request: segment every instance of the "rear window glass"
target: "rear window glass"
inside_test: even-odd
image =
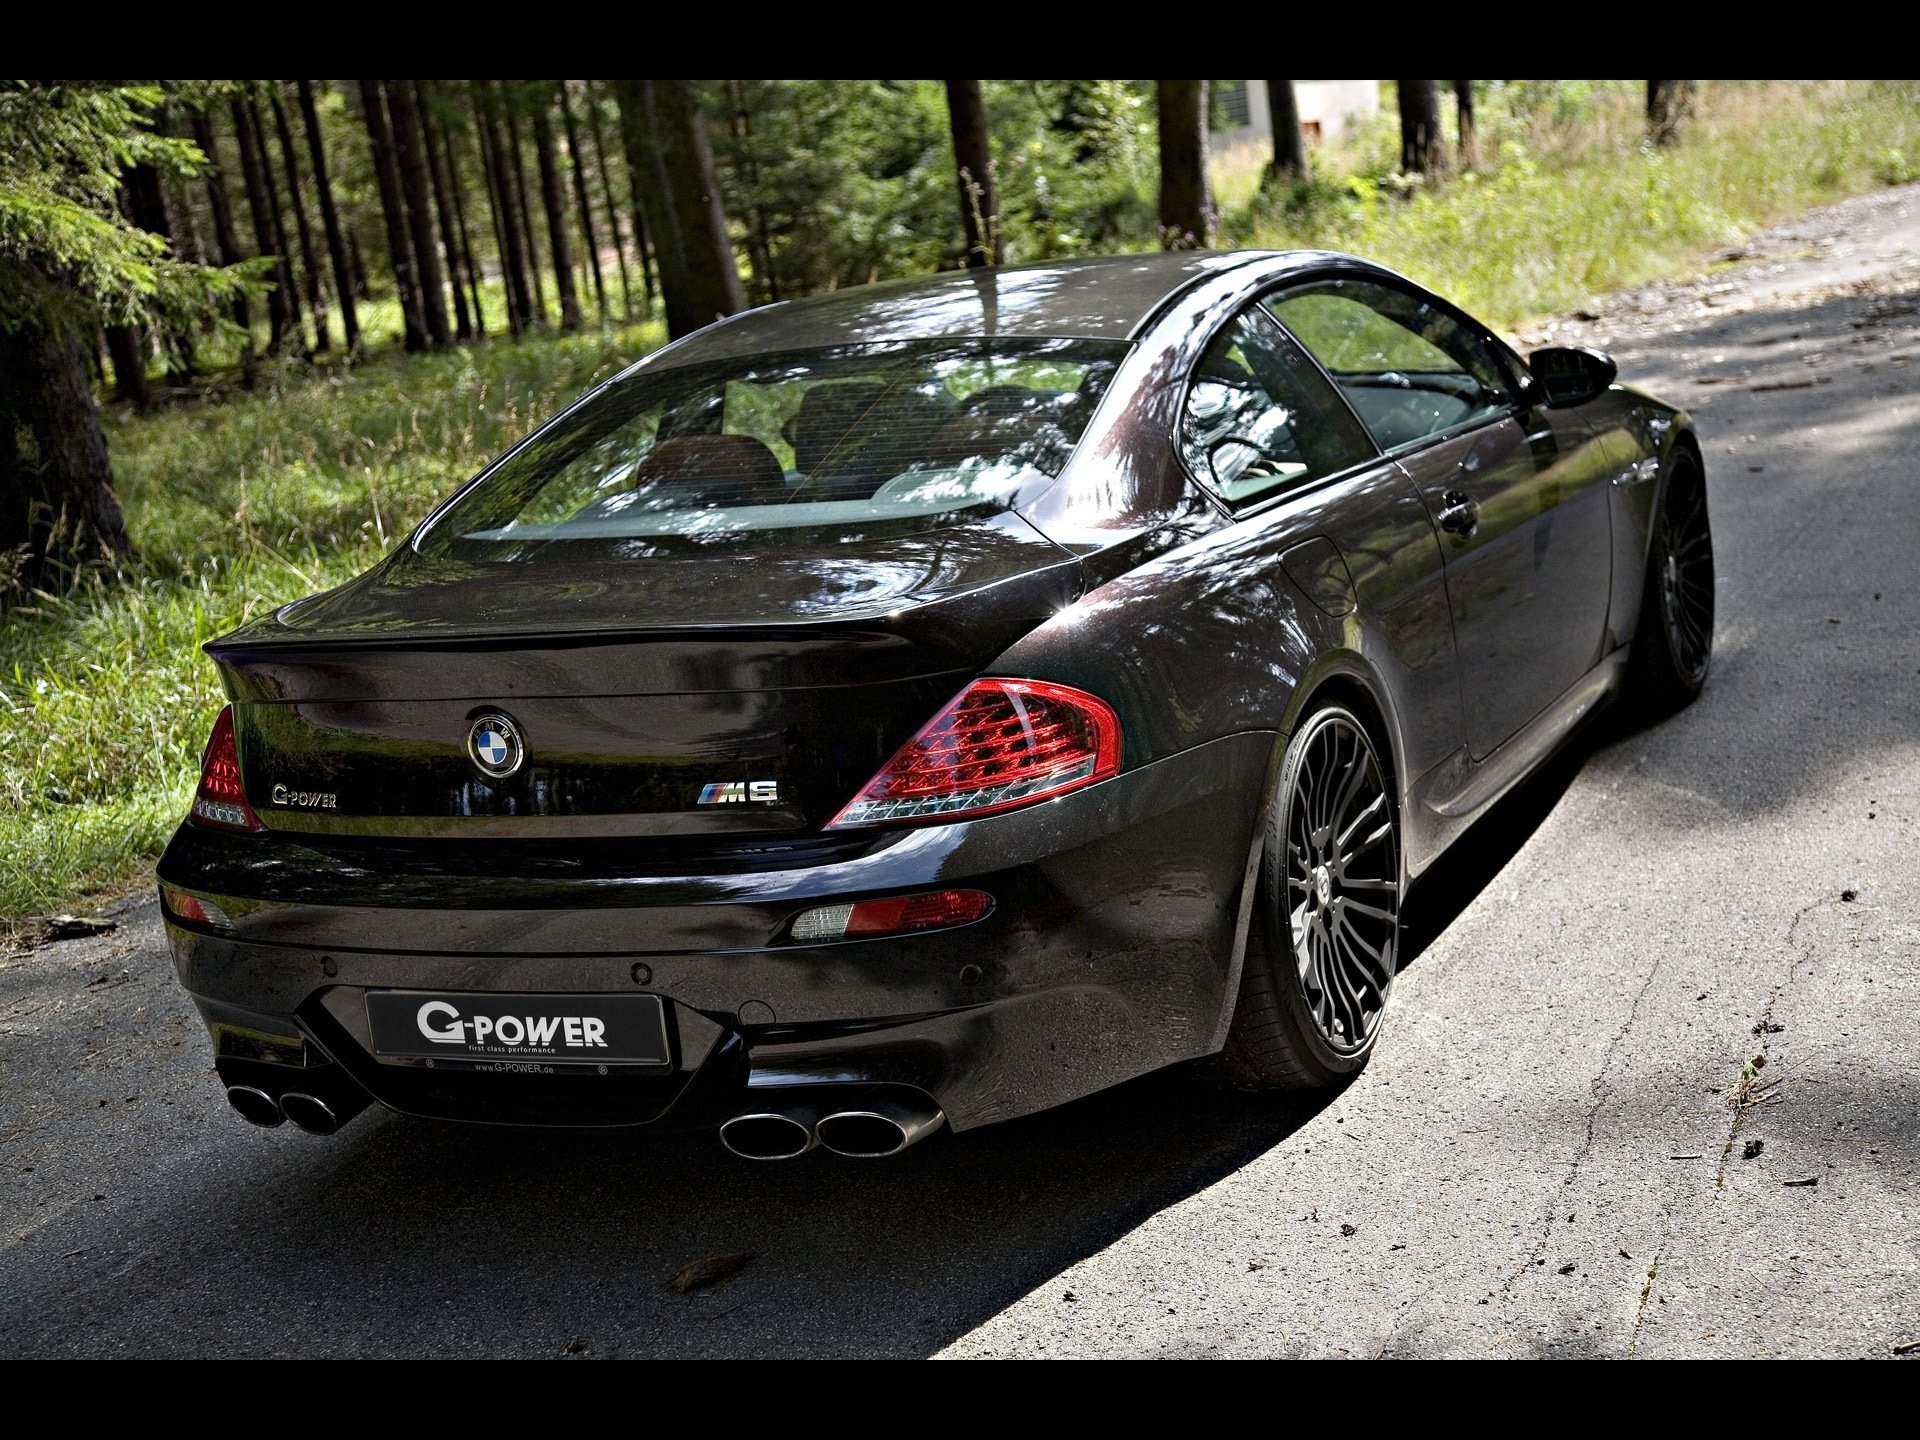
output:
[[[836,533],[908,533],[937,527],[961,511],[1004,508],[1060,472],[1125,352],[1123,345],[1077,341],[969,341],[808,351],[710,365],[645,369],[612,386],[551,426],[434,516],[417,540],[419,550],[485,560],[525,560],[544,554],[645,555],[748,540],[757,548],[818,543]]]

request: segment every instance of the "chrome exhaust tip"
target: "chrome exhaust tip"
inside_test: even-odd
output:
[[[784,1160],[796,1158],[814,1147],[816,1139],[813,1125],[798,1112],[756,1111],[735,1116],[721,1125],[719,1133],[722,1144],[734,1155],[751,1160]]]
[[[280,1110],[285,1118],[307,1133],[319,1135],[329,1135],[338,1131],[344,1121],[333,1108],[324,1101],[312,1095],[301,1093],[287,1093],[281,1097]]]
[[[867,1108],[835,1112],[823,1118],[815,1129],[819,1143],[834,1154],[851,1158],[884,1158],[897,1155],[943,1126],[944,1115],[936,1106],[880,1101]]]
[[[264,1091],[253,1086],[236,1085],[228,1087],[226,1094],[232,1108],[250,1123],[268,1128],[280,1125],[286,1117],[273,1097]]]

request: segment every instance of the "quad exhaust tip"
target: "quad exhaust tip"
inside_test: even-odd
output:
[[[264,1091],[252,1086],[234,1085],[227,1088],[227,1097],[232,1108],[248,1121],[261,1127],[274,1127],[280,1125],[285,1117],[278,1102]]]
[[[821,1113],[821,1106],[800,1099],[776,1100],[761,1109],[742,1113],[720,1125],[720,1140],[730,1152],[743,1158],[766,1161],[795,1159],[817,1146],[849,1158],[883,1158],[899,1154],[944,1125],[944,1113],[929,1101],[880,1100],[862,1107]]]
[[[885,1104],[866,1109],[837,1112],[821,1119],[816,1131],[818,1142],[832,1153],[851,1158],[885,1158],[899,1154],[944,1124],[944,1115],[936,1108]]]
[[[337,1132],[343,1122],[334,1109],[324,1101],[312,1095],[301,1093],[288,1093],[281,1097],[279,1108],[285,1118],[307,1133],[321,1135],[330,1135]]]
[[[816,1138],[812,1116],[800,1113],[797,1109],[788,1113],[770,1110],[744,1113],[729,1120],[720,1127],[720,1140],[730,1152],[743,1158],[763,1161],[794,1159],[814,1147]]]

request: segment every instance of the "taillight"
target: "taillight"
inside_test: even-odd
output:
[[[224,707],[216,721],[202,758],[202,773],[190,813],[192,822],[206,827],[247,832],[263,830],[264,826],[248,803],[240,773],[231,706]]]
[[[979,890],[947,890],[821,907],[801,913],[794,921],[790,932],[795,941],[805,943],[852,938],[867,938],[961,925],[981,919],[993,909],[993,897]]]
[[[902,748],[828,825],[834,828],[986,814],[1053,797],[1109,777],[1120,769],[1121,731],[1113,710],[1099,698],[1071,687],[1027,680],[984,679],[973,682]]]

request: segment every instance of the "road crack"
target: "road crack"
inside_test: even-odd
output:
[[[1634,1358],[1642,1325],[1644,1321],[1657,1279],[1662,1251],[1655,1254],[1649,1267],[1629,1334],[1627,1352],[1628,1358]]]
[[[1645,1000],[1659,975],[1663,961],[1657,955],[1635,994],[1627,1017],[1609,1040],[1589,1087],[1590,1104],[1586,1111],[1583,1137],[1557,1190],[1563,1194],[1576,1183],[1593,1148],[1598,1115],[1611,1097],[1609,1074],[1621,1045],[1638,1020]],[[1555,1200],[1541,1220],[1539,1238],[1522,1265],[1507,1276],[1501,1288],[1502,1299],[1511,1298],[1513,1286],[1520,1278],[1539,1266],[1554,1230],[1555,1217],[1562,1208]]]

